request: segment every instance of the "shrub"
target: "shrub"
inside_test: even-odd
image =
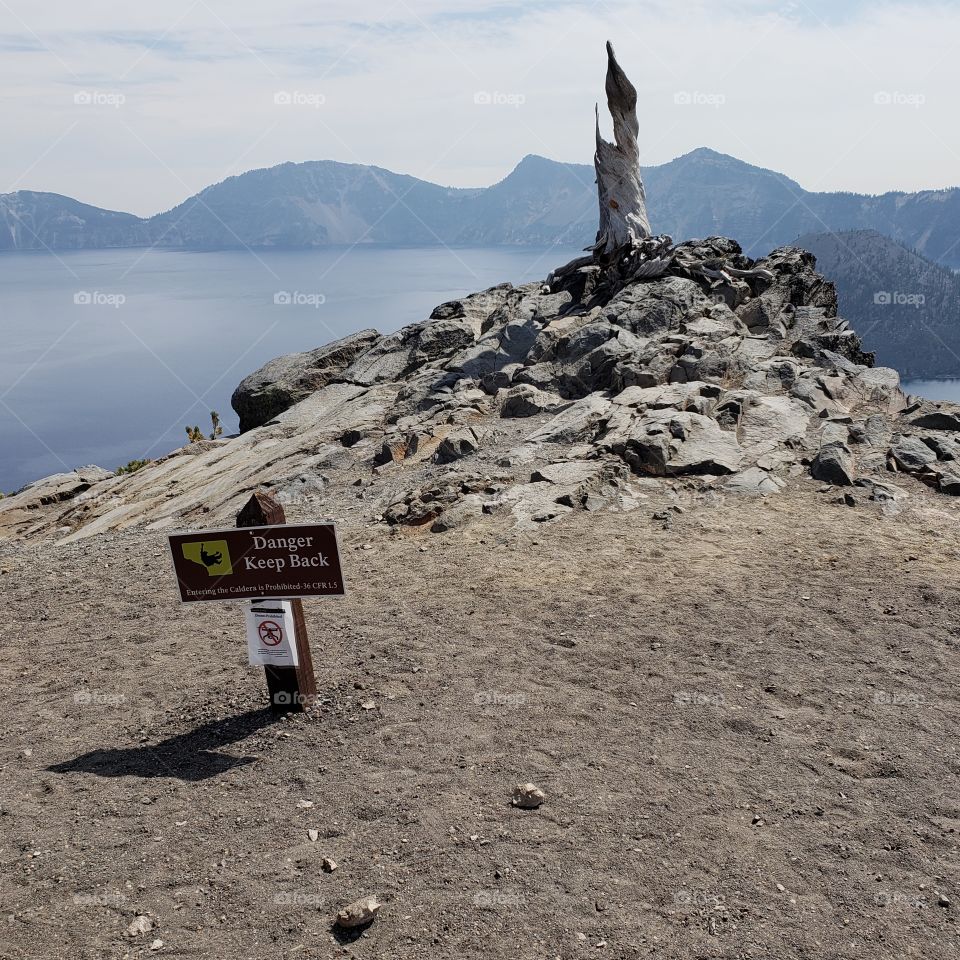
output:
[[[221,436],[223,432],[219,413],[212,410],[210,414],[212,426],[212,430],[209,436],[209,440],[215,440]],[[200,442],[208,439],[198,425],[185,427],[186,433],[190,442]]]
[[[125,465],[118,467],[115,471],[115,475],[119,476],[127,474],[133,474],[152,462],[152,461],[145,459],[135,459],[130,461]]]

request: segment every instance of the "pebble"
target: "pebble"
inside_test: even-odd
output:
[[[302,799],[297,801],[297,807],[301,809],[307,809],[313,807],[314,805],[313,801]]]
[[[308,829],[308,837],[311,842],[317,842],[319,838],[319,831],[315,829]]]
[[[163,948],[164,944],[162,939],[158,938],[151,942],[149,949],[154,952],[158,951]]]
[[[336,861],[326,856],[321,862],[321,869],[327,873],[332,873],[339,867]]]
[[[376,897],[365,897],[350,904],[338,912],[336,916],[336,924],[343,928],[350,929],[365,925],[373,920],[381,909],[382,905]]]
[[[145,915],[138,915],[129,925],[126,932],[128,937],[134,937],[142,935],[153,929],[154,924],[151,918]]]
[[[941,893],[938,897],[938,905],[945,908],[949,908],[951,904],[950,899],[946,895]]]
[[[521,809],[536,809],[546,800],[545,795],[542,790],[532,783],[526,783],[524,784],[519,784],[515,787],[512,799],[512,805]]]

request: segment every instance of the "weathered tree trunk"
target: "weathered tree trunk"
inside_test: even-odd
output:
[[[639,126],[636,112],[637,92],[617,62],[612,44],[607,42],[608,65],[606,87],[608,106],[613,122],[615,143],[606,142],[600,135],[599,109],[597,115],[595,164],[599,196],[600,224],[594,251],[597,256],[608,255],[623,247],[652,236],[646,208],[644,188],[640,171],[638,143]]]

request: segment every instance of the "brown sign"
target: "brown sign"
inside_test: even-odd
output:
[[[345,592],[335,527],[331,524],[315,525],[279,525],[235,528],[186,534],[174,534],[169,537],[174,566],[183,602],[265,599],[285,599],[318,596],[343,596]]]

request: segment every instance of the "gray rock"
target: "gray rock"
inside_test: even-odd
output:
[[[327,486],[327,479],[320,475],[309,473],[303,473],[283,482],[273,489],[276,499],[285,506],[302,504],[323,496]]]
[[[952,437],[940,435],[927,435],[921,438],[926,445],[930,447],[934,452],[939,461],[953,461],[958,459],[958,452],[960,452],[960,448]]]
[[[853,484],[855,476],[855,461],[848,447],[840,442],[831,442],[822,447],[811,464],[810,471],[813,478],[832,485],[841,486],[848,486]]]
[[[938,488],[941,493],[953,496],[960,496],[960,471],[956,466],[951,466],[944,469],[939,476]]]
[[[240,430],[244,432],[265,424],[311,394],[321,389],[338,377],[359,357],[371,349],[381,338],[375,330],[367,329],[313,351],[292,354],[274,359],[243,380],[233,393],[231,405],[240,418]]]
[[[880,481],[867,477],[863,477],[856,480],[856,486],[867,490],[870,500],[881,503],[891,503],[908,498],[907,492],[892,484]]]
[[[849,440],[853,443],[873,447],[885,446],[890,439],[891,429],[888,419],[880,413],[868,417],[861,423],[851,424],[848,431]]]
[[[891,445],[890,454],[899,469],[905,472],[912,473],[919,472],[937,462],[937,455],[921,438],[913,436],[902,436]]]
[[[925,401],[920,407],[918,411],[911,414],[910,419],[911,425],[918,428],[948,431],[960,431],[960,407],[944,402]]]
[[[520,384],[507,391],[501,406],[500,414],[502,418],[525,418],[551,411],[555,411],[569,404],[554,394],[545,392],[527,384]]]
[[[483,511],[485,501],[483,497],[471,494],[463,497],[443,511],[432,524],[430,528],[432,533],[440,533],[459,528],[478,518]]]
[[[436,320],[424,325],[411,356],[413,363],[424,364],[448,357],[472,344],[476,338],[476,329],[469,319],[464,317]]]
[[[467,428],[458,431],[452,432],[442,439],[433,457],[434,462],[440,464],[448,464],[475,453],[479,448],[479,438],[474,430]]]
[[[640,335],[656,333],[671,329],[679,329],[681,322],[704,314],[710,306],[710,302],[697,283],[691,280],[675,277],[670,277],[653,282],[641,282],[630,285],[615,296],[603,310],[603,317],[612,323]]]
[[[666,409],[648,412],[634,422],[627,439],[623,441],[624,431],[620,427],[610,438],[604,437],[604,445],[622,457],[635,473],[659,476],[670,476],[686,474],[723,475],[739,471],[743,461],[743,451],[735,435],[722,429],[715,420],[699,414]]]
[[[461,371],[465,375],[477,378],[481,380],[510,365],[523,362],[540,330],[540,323],[532,316],[510,321],[505,326],[492,328],[470,347],[456,354],[449,363],[449,368]]]
[[[523,365],[519,363],[512,363],[485,375],[482,379],[481,384],[482,388],[489,394],[495,394],[501,390],[508,388],[512,384],[513,379],[517,372],[523,369]]]
[[[755,448],[750,451],[755,457],[784,445],[797,445],[805,436],[810,424],[810,411],[802,402],[788,396],[760,396],[754,395],[746,406],[739,424],[740,443],[746,448]]]
[[[737,494],[748,496],[767,496],[781,492],[786,482],[757,467],[750,467],[745,470],[732,476],[724,485],[724,489]]]
[[[604,470],[604,464],[593,461],[561,461],[535,470],[531,475],[531,483],[544,482],[562,486],[569,485],[576,485],[592,479]]]
[[[447,302],[436,307],[431,315],[430,320],[466,319],[475,327],[475,335],[479,336],[487,319],[496,311],[501,308],[515,289],[511,283],[504,283],[461,299]]]
[[[529,435],[524,442],[533,444],[546,443],[564,443],[591,442],[599,432],[605,419],[611,413],[612,403],[601,394],[595,393],[576,401],[555,415],[545,424]]]

